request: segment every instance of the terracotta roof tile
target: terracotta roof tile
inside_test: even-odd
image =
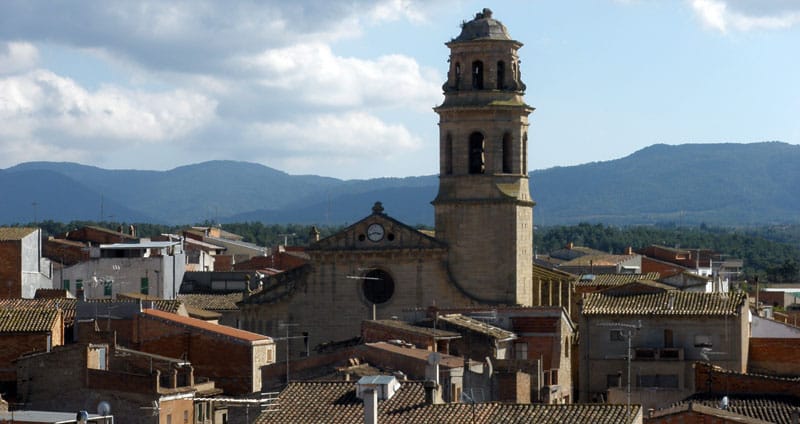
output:
[[[52,330],[54,322],[58,316],[59,312],[55,309],[46,310],[26,309],[21,310],[9,309],[0,309],[0,333],[28,333],[47,332]]]
[[[0,310],[33,311],[53,311],[57,308],[63,309],[62,310],[65,327],[73,326],[75,317],[75,311],[77,300],[73,298],[64,298],[60,299],[0,299]]]
[[[0,241],[5,241],[20,240],[25,237],[37,230],[37,228],[23,227],[0,227]]]
[[[634,255],[625,255],[603,254],[598,255],[586,255],[568,261],[561,264],[562,267],[579,266],[613,266],[630,259],[634,257]]]
[[[41,288],[37,289],[35,295],[34,294],[35,299],[75,299],[74,295],[70,294],[72,293],[67,290],[63,289],[45,289]]]
[[[532,268],[534,280],[575,280],[579,276],[572,274],[559,270],[551,269],[537,264],[534,264]]]
[[[492,423],[515,423],[530,422],[540,424],[586,423],[599,424],[618,424],[628,422],[626,405],[594,404],[570,404],[562,405],[489,403],[475,404],[456,403],[429,405],[424,402],[424,383],[420,381],[403,381],[400,388],[391,399],[379,401],[378,412],[378,422],[390,424],[397,423],[464,423],[469,422]],[[292,382],[280,393],[278,407],[273,411],[265,411],[257,418],[256,423],[349,423],[360,424],[364,422],[364,412],[363,401],[357,398],[355,392],[356,382]],[[634,417],[640,414],[640,406],[634,404],[632,411]]]
[[[728,411],[737,414],[771,423],[786,424],[793,424],[792,417],[792,412],[800,408],[800,400],[794,396],[776,395],[760,395],[728,394]],[[703,393],[694,395],[682,401],[675,404],[670,408],[665,408],[662,413],[691,404],[698,404],[713,408],[719,408],[721,400],[725,394],[715,394]]]
[[[374,326],[382,326],[397,329],[409,333],[425,337],[430,337],[439,339],[452,338],[458,338],[462,337],[459,333],[440,329],[435,329],[427,327],[418,326],[407,323],[403,321],[392,319],[386,319],[382,320],[372,320],[363,322],[365,325]]]
[[[657,272],[649,272],[651,273],[639,274],[590,274],[585,274],[581,276],[581,280],[576,283],[576,285],[583,286],[615,286],[622,285],[641,280],[658,280],[661,275]]]
[[[687,292],[672,291],[660,293],[625,296],[613,296],[600,293],[591,293],[586,295],[583,302],[582,313],[586,315],[707,315],[736,315],[746,300],[746,294],[742,292],[722,293]]]
[[[270,337],[222,325],[210,323],[202,320],[178,315],[154,309],[145,309],[142,313],[146,316],[155,319],[169,321],[181,325],[223,336],[229,337],[248,342],[273,341]]]
[[[410,347],[399,346],[386,342],[376,342],[374,343],[365,343],[365,346],[369,349],[376,349],[407,357],[421,361],[427,361],[432,352],[428,350]],[[440,359],[439,363],[441,367],[450,368],[458,368],[464,366],[464,358],[446,354],[440,354]]]
[[[219,294],[179,294],[178,299],[182,301],[188,306],[211,311],[235,311],[239,309],[236,303],[243,300],[244,294],[241,292],[233,292],[235,293]]]
[[[516,334],[498,327],[491,325],[479,320],[460,314],[447,314],[438,316],[439,320],[444,321],[454,326],[475,332],[484,334],[490,337],[501,341],[506,340],[516,339]]]
[[[181,300],[174,300],[164,299],[154,296],[132,292],[127,293],[121,293],[117,295],[117,299],[92,299],[87,301],[92,302],[99,302],[104,303],[123,301],[129,301],[133,302],[138,301],[146,301],[151,302],[153,307],[158,310],[173,313],[178,313],[182,304]]]

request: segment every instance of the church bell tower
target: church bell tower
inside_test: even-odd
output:
[[[483,9],[474,19],[463,24],[460,35],[446,44],[450,50],[448,79],[443,86],[445,98],[443,104],[434,109],[440,116],[440,178],[438,194],[434,201],[436,237],[449,245],[449,266],[451,279],[474,299],[486,303],[530,305],[532,297],[533,202],[530,195],[527,169],[528,115],[535,109],[524,103],[525,86],[520,79],[518,50],[523,44],[510,38],[504,24],[492,18],[490,9]]]

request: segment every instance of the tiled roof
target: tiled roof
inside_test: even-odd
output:
[[[368,349],[379,349],[379,350],[415,359],[421,361],[427,361],[432,352],[428,350],[410,347],[405,347],[386,342],[376,342],[374,343],[365,343]],[[440,354],[439,366],[446,368],[459,368],[464,366],[464,358],[446,354]]]
[[[104,302],[127,301],[146,301],[151,302],[153,308],[163,311],[173,313],[178,313],[182,304],[181,300],[174,300],[164,299],[154,296],[147,295],[134,292],[128,293],[121,293],[117,295],[117,299],[91,299],[90,302]]]
[[[578,246],[574,246],[570,246],[550,252],[549,255],[550,257],[559,259],[564,260],[571,260],[582,256],[591,255],[602,255],[607,253],[605,252],[593,249],[588,247]]]
[[[476,404],[456,403],[429,405],[424,402],[424,383],[420,381],[402,381],[400,388],[392,398],[378,402],[378,422],[390,424],[397,423],[517,423],[562,424],[566,423],[617,424],[629,422],[626,405],[594,404],[567,404],[563,405],[490,403]],[[340,382],[291,382],[279,395],[279,406],[273,411],[265,411],[254,421],[259,424],[276,423],[346,423],[360,424],[364,422],[364,402],[356,397],[355,382]],[[633,405],[632,416],[640,415],[640,406]]]
[[[634,255],[623,255],[602,254],[598,255],[587,255],[579,257],[563,263],[560,265],[561,267],[580,266],[613,266],[626,261],[634,257]]]
[[[62,245],[75,247],[79,247],[81,248],[86,246],[87,244],[79,241],[69,240],[68,239],[54,238],[51,237],[45,242],[50,243],[60,244]]]
[[[188,237],[184,239],[184,243],[194,246],[209,250],[223,250],[221,251],[227,250],[227,248],[210,243]]]
[[[677,289],[673,286],[650,280],[639,280],[622,285],[606,287],[602,287],[602,293],[614,296],[615,295],[629,295],[653,293],[658,293],[666,291],[676,291]]]
[[[208,321],[209,320],[218,320],[222,315],[219,313],[198,308],[186,305],[186,312],[190,317]]]
[[[75,317],[75,312],[77,300],[73,298],[64,298],[60,299],[0,299],[0,310],[33,311],[53,311],[57,308],[63,309],[62,310],[65,327],[73,326]]]
[[[516,335],[514,333],[461,314],[449,314],[437,316],[439,320],[444,321],[454,326],[475,332],[481,333],[492,338],[502,341],[516,339]]]
[[[233,311],[238,310],[237,302],[243,301],[243,292],[233,292],[235,293],[219,294],[179,294],[178,299],[182,301],[188,306],[211,311]]]
[[[7,309],[0,309],[0,333],[28,333],[47,332],[51,331],[59,312],[55,309],[45,310],[27,309],[23,310]]]
[[[169,321],[177,324],[207,332],[248,342],[271,341],[270,337],[222,325],[210,323],[202,320],[188,317],[184,317],[176,314],[153,309],[145,309],[142,313],[146,316],[155,319]]]
[[[800,400],[794,396],[774,395],[757,395],[729,394],[727,411],[770,423],[783,424],[795,424],[792,420],[792,412],[800,408]],[[672,410],[679,409],[690,404],[698,404],[708,407],[718,409],[722,398],[726,394],[715,394],[704,393],[696,394],[661,411],[656,411],[656,415],[668,413]]]
[[[0,227],[0,241],[4,241],[19,240],[29,235],[33,232],[37,230],[37,228],[23,227]]]
[[[641,280],[658,280],[661,275],[657,272],[649,272],[651,273],[637,274],[592,274],[590,278],[589,274],[582,275],[580,280],[575,284],[581,286],[615,286],[622,285]]]
[[[746,299],[746,294],[742,292],[719,293],[689,292],[671,291],[662,293],[625,296],[613,296],[600,293],[591,293],[586,295],[583,302],[582,313],[586,315],[723,315],[736,315]]]
[[[41,288],[36,290],[35,295],[34,294],[35,299],[65,299],[69,298],[71,299],[75,299],[74,295],[70,294],[72,293],[67,290],[63,289],[47,289]]]
[[[533,280],[575,280],[578,276],[563,271],[551,269],[534,263],[532,270]]]
[[[455,332],[413,325],[399,320],[387,319],[385,320],[380,320],[366,321],[366,323],[373,325],[384,326],[393,328],[414,334],[437,339],[460,338],[461,336],[459,333]]]

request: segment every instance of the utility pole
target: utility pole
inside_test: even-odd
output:
[[[287,387],[289,383],[290,371],[289,365],[290,353],[290,341],[293,339],[303,338],[308,336],[289,336],[289,328],[301,325],[297,323],[289,323],[279,322],[278,327],[285,329],[285,337],[275,338],[276,341],[281,340],[286,340],[286,357],[285,361],[286,381]]]
[[[640,330],[642,326],[639,320],[637,324],[617,323],[601,323],[597,325],[600,327],[611,327],[617,329],[626,331],[627,335],[627,352],[626,356],[627,362],[627,390],[626,388],[628,422],[630,423],[632,418],[631,415],[631,370],[632,348],[632,339],[634,332]]]

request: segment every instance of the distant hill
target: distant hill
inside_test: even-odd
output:
[[[24,223],[48,220],[67,222],[75,220],[100,220],[101,202],[106,216],[114,215],[113,219],[122,218],[129,222],[157,222],[155,217],[128,207],[108,197],[101,198],[101,195],[77,181],[59,172],[41,169],[43,170],[19,170],[15,172],[0,171],[0,224]]]
[[[60,221],[100,219],[101,210],[107,220],[180,224],[213,220],[223,222],[261,221],[272,223],[304,223],[337,224],[351,223],[369,214],[374,201],[381,201],[390,215],[409,224],[433,225],[433,209],[429,202],[436,196],[438,176],[346,180],[309,175],[294,175],[253,163],[229,161],[212,161],[163,171],[109,170],[72,163],[28,162],[0,171],[0,224],[32,222],[35,211],[38,220],[51,219]],[[718,144],[654,145],[617,160],[534,171],[531,175],[531,192],[537,203],[534,213],[536,225],[572,224],[579,222],[599,222],[618,225],[665,223],[738,225],[800,222],[800,146],[777,142],[747,144]]]
[[[692,224],[738,225],[800,222],[800,146],[777,142],[747,144],[691,144],[672,146],[662,144],[650,146],[621,159],[536,171],[531,174],[531,191],[538,204],[534,213],[537,224],[568,224],[582,221],[612,224],[645,224],[669,222]]]

